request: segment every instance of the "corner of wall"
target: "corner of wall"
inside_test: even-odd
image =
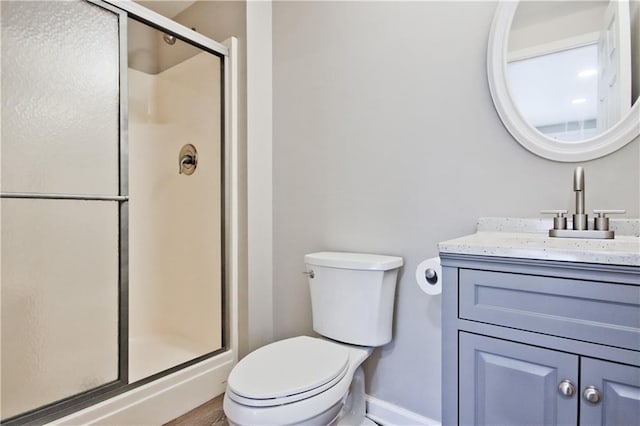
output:
[[[248,228],[248,344],[250,351],[273,341],[273,268],[272,239],[272,5],[271,1],[251,1],[246,3],[247,25],[247,194]]]

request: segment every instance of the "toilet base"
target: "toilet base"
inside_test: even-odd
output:
[[[354,373],[347,397],[338,419],[338,426],[348,426],[357,425],[370,426],[370,424],[366,423],[367,418],[365,417],[366,411],[365,386],[365,379],[362,366],[360,364]]]
[[[360,424],[360,426],[377,426],[379,425],[370,419],[366,417],[365,416],[363,420]]]

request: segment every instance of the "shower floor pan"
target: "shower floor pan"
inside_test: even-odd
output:
[[[154,335],[150,336],[132,337],[129,341],[129,382],[132,383],[144,378],[152,375],[216,350],[207,345],[197,342],[192,341],[181,336],[169,335]]]

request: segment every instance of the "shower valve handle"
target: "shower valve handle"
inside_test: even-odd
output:
[[[191,175],[195,170],[197,166],[198,161],[196,148],[191,144],[185,144],[182,148],[178,157],[179,159],[179,174]]]
[[[181,158],[179,168],[179,173],[182,173],[182,170],[185,165],[189,165],[189,166],[194,164],[194,157],[191,155],[185,155]]]

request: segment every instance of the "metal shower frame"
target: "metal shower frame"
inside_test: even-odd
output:
[[[5,420],[1,425],[41,424],[49,422],[136,388],[206,359],[230,350],[234,352],[233,358],[237,361],[237,287],[235,274],[237,246],[237,195],[233,189],[237,183],[237,173],[235,166],[237,159],[236,135],[232,131],[237,126],[236,117],[229,112],[235,108],[235,85],[228,72],[232,63],[230,56],[230,48],[129,0],[83,0],[118,15],[119,37],[119,87],[120,91],[119,120],[119,193],[115,195],[59,194],[28,193],[22,192],[0,193],[0,198],[47,199],[64,199],[115,202],[119,204],[119,270],[118,379],[114,381]],[[127,79],[128,62],[127,55],[127,21],[129,17],[219,57],[221,69],[221,156],[221,201],[222,227],[221,231],[222,275],[222,348],[133,383],[128,383],[129,316],[128,307],[129,296],[128,277],[128,229],[129,225],[128,210],[128,132]],[[236,46],[233,38],[229,47]]]

